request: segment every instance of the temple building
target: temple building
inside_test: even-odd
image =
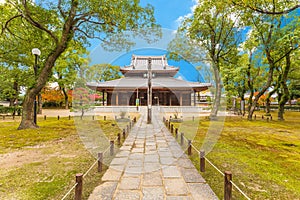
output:
[[[187,106],[196,105],[196,93],[206,90],[212,85],[209,83],[189,82],[174,77],[178,72],[180,68],[168,65],[167,59],[165,55],[159,56],[146,56],[132,55],[131,64],[120,69],[120,70],[124,77],[119,79],[103,82],[93,82],[87,83],[88,87],[94,90],[101,91],[106,98],[106,102],[103,101],[103,105],[114,106],[134,106],[138,105],[145,106],[148,102],[148,95],[147,93],[149,85],[149,80],[151,83],[152,105],[171,106]],[[151,60],[150,69],[149,66],[149,59]],[[149,78],[149,74],[153,75]]]

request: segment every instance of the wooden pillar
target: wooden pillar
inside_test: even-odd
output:
[[[131,104],[130,103],[129,100],[130,102],[129,94],[127,91],[126,96],[126,104],[127,106]]]
[[[225,171],[224,182],[224,200],[231,200],[232,198],[232,182],[231,184],[232,177],[232,173],[229,171]]]
[[[112,101],[111,103],[112,99],[112,93],[107,92],[107,106],[108,106],[112,105]]]
[[[194,91],[194,106],[196,106],[196,91]]]
[[[119,95],[117,91],[116,94],[116,103],[115,101],[117,107],[119,104]]]
[[[183,106],[183,103],[182,92],[180,92],[180,103],[179,101],[180,106]]]
[[[173,105],[172,104],[172,93],[170,91],[169,96],[169,106]]]
[[[102,90],[103,102],[102,103],[103,107],[105,105],[104,101],[105,97],[105,92],[106,91]]]
[[[76,200],[80,200],[82,199],[83,183],[83,174],[79,173],[81,174],[76,174],[76,182],[77,184],[75,188],[75,195],[74,199]]]

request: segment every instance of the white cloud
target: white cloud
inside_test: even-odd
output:
[[[180,25],[183,21],[185,18],[189,18],[193,16],[194,11],[196,8],[198,4],[198,0],[192,0],[193,4],[190,8],[190,13],[187,14],[183,16],[178,17],[175,21],[178,26],[180,26]]]

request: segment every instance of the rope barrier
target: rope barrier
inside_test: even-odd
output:
[[[98,163],[99,159],[98,157],[96,160],[84,174],[83,177],[85,177],[93,168],[97,163]],[[79,183],[75,183],[69,191],[63,196],[61,200],[64,200],[74,189],[78,184]],[[110,150],[111,145],[110,145],[103,151],[103,155],[109,150]],[[118,140],[118,137],[116,137],[116,140],[115,138],[114,142]]]
[[[252,200],[237,186],[233,181],[230,181],[235,188],[248,200]]]
[[[99,159],[97,159],[86,172],[83,176],[84,178],[86,176],[97,163]]]
[[[186,142],[188,142],[188,140],[184,135],[183,137]]]
[[[230,181],[235,188],[248,200],[252,200],[236,185],[233,181]],[[213,165],[211,161],[209,161],[205,156],[205,158],[209,163],[211,165],[220,173],[224,176],[224,173],[220,170],[214,165]],[[194,151],[198,152],[199,155],[200,153],[200,152],[194,145],[190,145],[196,150]]]
[[[221,174],[223,175],[221,176],[225,176],[225,174],[220,170],[210,161],[205,157],[204,157],[207,162],[212,166]]]
[[[90,167],[84,174],[83,177],[84,177],[92,170],[94,166],[98,163],[99,159],[97,159]],[[74,189],[78,184],[79,183],[75,183],[71,189],[65,194],[61,200],[64,200]],[[103,155],[110,149],[110,145],[104,150],[106,151],[103,151]]]
[[[199,154],[200,154],[200,151],[192,144],[191,143],[192,149],[193,147],[195,151]]]
[[[75,183],[71,189],[63,196],[61,200],[64,200],[72,191],[77,185],[79,183]]]
[[[230,182],[247,200],[252,200],[235,184],[231,179]],[[213,167],[224,177],[225,175],[222,171],[215,166],[209,159],[204,156],[205,160]],[[200,152],[192,143],[191,146],[199,155],[200,153]],[[183,135],[184,141],[185,139],[188,143],[188,139],[184,136]]]

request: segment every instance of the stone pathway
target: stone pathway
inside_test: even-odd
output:
[[[89,200],[108,200],[112,199],[117,200],[189,200],[193,199],[198,200],[205,200],[218,199],[209,186],[197,171],[192,163],[184,153],[181,148],[170,133],[164,126],[154,110],[154,112],[151,125],[146,123],[147,118],[145,112],[141,117],[128,136],[119,152],[112,161],[108,169],[102,178],[103,184],[95,188],[92,194],[90,195]]]

